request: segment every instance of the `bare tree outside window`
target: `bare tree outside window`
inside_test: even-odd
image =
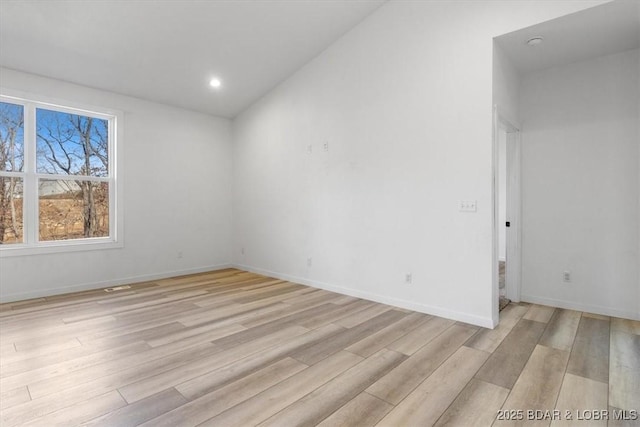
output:
[[[21,243],[23,239],[23,178],[18,174],[24,170],[24,112],[22,106],[4,102],[0,102],[0,244],[13,243]]]
[[[57,111],[42,109],[36,109],[37,140],[36,145],[36,170],[37,174],[63,175],[66,179],[40,179],[38,188],[39,198],[39,228],[41,241],[100,237],[109,236],[109,183],[89,178],[106,178],[109,172],[108,143],[108,120]]]
[[[117,188],[115,155],[122,114],[113,110],[89,109],[79,105],[66,105],[65,101],[26,99],[11,93],[0,93],[0,253],[7,256],[87,250],[121,247],[122,201]]]

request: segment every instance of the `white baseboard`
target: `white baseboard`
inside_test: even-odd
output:
[[[35,291],[18,293],[0,296],[0,303],[3,303],[44,297],[81,291],[92,290],[108,287],[147,281],[153,280],[157,280],[184,275],[193,274],[229,268],[233,265],[230,264],[222,264],[182,270],[176,270],[159,273],[133,276],[79,285],[75,285],[51,289],[46,289]]]
[[[291,275],[240,264],[221,264],[189,269],[168,271],[160,273],[132,276],[115,279],[84,284],[5,295],[0,296],[1,303],[37,298],[82,291],[99,289],[107,287],[168,278],[178,276],[217,270],[232,267],[264,275],[342,294],[398,307],[467,323],[488,328],[492,328],[496,326],[490,317],[486,318],[435,306],[372,293]]]
[[[493,328],[496,326],[491,317],[484,317],[472,315],[462,312],[455,311],[444,308],[391,297],[389,296],[376,294],[355,289],[338,286],[327,283],[282,273],[240,264],[233,264],[232,267],[272,277],[338,293],[410,310],[446,318],[471,324],[487,328]]]
[[[526,302],[550,306],[559,308],[568,309],[609,316],[636,320],[640,320],[640,313],[626,310],[621,310],[609,307],[578,303],[569,301],[558,300],[549,298],[522,294],[521,297],[521,301]]]

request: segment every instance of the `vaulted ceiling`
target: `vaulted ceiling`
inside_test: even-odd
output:
[[[233,117],[309,61],[380,6],[385,0],[306,0],[302,1],[280,0],[244,1],[197,0],[137,0],[115,1],[79,0],[2,0],[0,4],[0,65],[5,67],[225,117]],[[215,76],[223,82],[219,89],[209,88],[208,81]]]
[[[383,4],[385,0],[101,0],[1,0],[0,5],[0,66],[32,73],[224,117],[232,118],[312,59]],[[640,2],[636,0],[619,0],[495,38],[522,73],[637,47],[640,43]],[[531,48],[524,43],[527,38],[544,35],[544,44]],[[221,88],[213,89],[207,83],[214,76],[222,80]]]

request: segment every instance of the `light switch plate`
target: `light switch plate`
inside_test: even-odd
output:
[[[477,212],[477,201],[475,200],[462,200],[460,201],[459,202],[459,211],[462,212]]]

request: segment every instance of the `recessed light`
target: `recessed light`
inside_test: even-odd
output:
[[[209,81],[209,85],[214,88],[219,88],[221,85],[222,84],[220,80],[219,79],[214,77]]]
[[[529,46],[536,46],[540,45],[543,41],[544,40],[542,36],[535,36],[537,37],[533,37],[527,40],[526,43]]]

